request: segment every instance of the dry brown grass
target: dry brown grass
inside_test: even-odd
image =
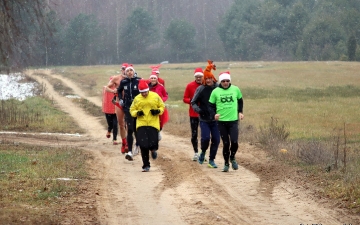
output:
[[[360,119],[357,115],[358,107],[360,100],[359,94],[355,95],[360,89],[360,81],[359,76],[360,64],[353,62],[220,62],[216,63],[217,69],[214,73],[216,77],[221,71],[230,70],[232,77],[232,83],[240,87],[244,96],[244,110],[246,123],[256,128],[265,124],[273,117],[290,124],[290,139],[303,139],[328,136],[333,129],[347,123],[349,135],[355,135],[360,140]],[[180,64],[165,64],[160,68],[161,76],[166,82],[166,88],[169,94],[168,105],[176,105],[179,112],[186,114],[187,105],[182,102],[183,91],[187,83],[193,80],[193,70],[197,67],[204,67],[207,63]],[[116,75],[121,65],[112,65],[112,66],[56,67],[56,71],[80,84],[81,83],[91,96],[101,96],[102,86],[108,82],[110,76]],[[140,77],[148,78],[151,70],[148,64],[134,66]],[[341,92],[345,90],[348,84],[353,86],[352,94],[344,97]],[[341,87],[341,91],[332,91],[330,87]],[[180,120],[176,119],[174,125],[178,124]],[[330,96],[334,92],[339,95]],[[172,117],[170,123],[174,123]]]
[[[332,91],[325,89],[333,86],[338,87],[346,87],[346,85],[352,85],[359,89],[360,83],[357,71],[360,71],[360,64],[352,62],[225,62],[217,63],[217,70],[213,72],[217,76],[221,71],[230,70],[232,77],[232,83],[239,86],[243,92],[245,104],[244,109],[247,123],[257,128],[265,123],[272,117],[279,119],[290,124],[290,139],[328,136],[330,131],[337,127],[341,127],[343,123],[347,123],[349,133],[356,135],[360,133],[360,118],[356,114],[360,99],[358,95],[354,95],[346,97],[340,95],[325,97]],[[187,83],[193,80],[193,71],[195,67],[204,67],[205,63],[194,63],[192,64],[163,64],[160,70],[162,78],[166,80],[166,88],[169,93],[168,105],[176,105],[179,112],[186,113],[188,106],[181,102],[184,89]],[[100,95],[102,86],[108,82],[110,76],[116,75],[121,65],[112,66],[93,66],[56,68],[57,72],[83,85],[90,95]],[[150,71],[150,65],[134,65],[139,77],[148,78]],[[314,89],[316,94],[323,91],[325,96],[311,96]],[[310,93],[303,95],[308,88]],[[178,120],[173,124],[179,124]]]

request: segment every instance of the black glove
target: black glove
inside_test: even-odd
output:
[[[151,109],[150,111],[153,116],[154,114],[154,116],[159,114],[160,112],[160,110],[158,109]]]
[[[114,96],[112,100],[112,102],[115,106],[116,102],[116,96]]]
[[[137,111],[137,116],[143,116],[144,114],[145,113],[141,110],[139,111]]]

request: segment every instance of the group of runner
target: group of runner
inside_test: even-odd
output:
[[[239,169],[235,156],[238,149],[239,120],[243,120],[243,100],[241,90],[236,86],[231,84],[230,71],[220,72],[219,83],[211,71],[217,69],[213,61],[209,60],[204,72],[201,68],[196,68],[194,72],[195,80],[187,84],[184,92],[183,101],[189,105],[189,112],[191,132],[191,141],[194,153],[192,160],[197,161],[202,165],[206,159],[206,152],[210,145],[208,167],[217,168],[215,160],[221,137],[223,144],[224,172],[229,172],[230,165],[235,170]],[[161,130],[170,117],[164,104],[168,98],[168,94],[165,89],[165,81],[159,77],[159,66],[151,66],[151,73],[148,80],[143,79],[137,76],[134,68],[131,64],[123,63],[122,72],[119,76],[113,76],[104,88],[104,96],[111,94],[116,98],[112,101],[116,105],[112,115],[104,111],[108,124],[108,130],[106,137],[110,138],[111,130],[113,134],[113,143],[117,144],[116,136],[117,132],[117,122],[120,128],[120,134],[122,141],[121,152],[125,154],[125,158],[131,161],[140,148],[143,164],[143,172],[148,172],[150,168],[149,154],[153,159],[157,158],[158,143],[161,139]],[[200,155],[198,147],[198,131],[199,125],[201,130],[200,147]],[[134,135],[135,134],[135,148],[133,151]],[[109,95],[103,102],[109,102]]]
[[[117,122],[120,128],[120,135],[122,140],[121,153],[125,154],[127,160],[132,161],[134,156],[138,153],[140,148],[141,155],[143,160],[143,171],[147,172],[150,168],[149,156],[150,152],[153,159],[157,158],[158,143],[161,138],[161,131],[164,125],[169,119],[168,111],[165,107],[164,102],[168,99],[168,95],[164,87],[165,83],[163,79],[159,78],[160,70],[159,72],[160,65],[151,67],[151,73],[148,79],[145,80],[138,76],[132,64],[122,63],[122,73],[112,77],[109,82],[104,88],[103,107],[110,104],[110,97],[104,97],[110,94],[114,95],[112,101],[115,105],[115,113]],[[116,129],[114,125],[114,120],[108,120],[110,114],[103,109],[108,122],[108,130],[106,137],[110,138],[111,131],[113,131],[113,143],[117,145],[116,136]]]
[[[241,90],[236,86],[231,84],[231,77],[229,71],[219,73],[219,83],[211,71],[216,69],[216,65],[209,59],[208,64],[203,72],[201,68],[196,68],[194,72],[195,80],[187,84],[184,92],[183,101],[189,105],[189,112],[191,132],[191,141],[194,152],[193,160],[198,161],[201,165],[206,159],[206,152],[210,144],[210,149],[208,167],[213,168],[217,168],[215,161],[216,156],[221,137],[223,144],[223,151],[224,165],[223,172],[229,172],[230,163],[234,170],[238,170],[238,164],[235,157],[238,147],[238,143],[239,125],[238,121],[244,119],[243,110],[243,100]],[[198,128],[200,124],[201,135],[200,144],[201,153],[199,155],[198,144]]]

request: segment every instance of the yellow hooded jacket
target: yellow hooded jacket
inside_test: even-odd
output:
[[[143,126],[150,126],[155,128],[160,131],[160,122],[159,115],[162,115],[164,111],[165,107],[164,103],[161,98],[157,93],[150,91],[149,92],[147,96],[148,97],[144,97],[140,94],[137,95],[134,99],[130,107],[130,113],[132,117],[137,117],[136,124],[136,129]],[[153,116],[150,111],[152,109],[159,109],[161,114]],[[142,110],[144,114],[143,116],[137,116],[137,112]]]

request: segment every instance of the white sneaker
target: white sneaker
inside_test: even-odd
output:
[[[132,152],[129,151],[128,154],[127,152],[125,158],[129,160],[129,161],[133,161],[133,157]]]
[[[162,139],[161,132],[160,130],[158,133],[158,140],[160,141]]]
[[[140,147],[136,145],[134,145],[133,150],[133,156],[138,155],[140,152]]]
[[[195,153],[192,160],[194,161],[198,161],[199,155],[198,153]]]

